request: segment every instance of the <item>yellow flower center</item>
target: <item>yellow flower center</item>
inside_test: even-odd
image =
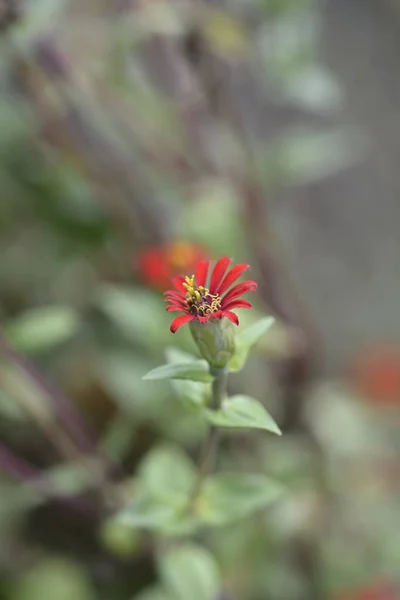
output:
[[[221,309],[221,297],[217,294],[210,294],[209,289],[202,286],[196,286],[194,281],[196,276],[192,275],[192,277],[186,276],[183,285],[186,290],[186,303],[190,313],[196,316],[207,316]]]

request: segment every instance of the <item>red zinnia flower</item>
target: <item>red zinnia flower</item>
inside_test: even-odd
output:
[[[250,280],[236,285],[227,292],[228,288],[236,281],[250,265],[244,264],[237,265],[225,274],[231,262],[229,258],[223,257],[216,264],[211,274],[209,287],[205,287],[209,269],[210,261],[203,260],[198,263],[196,270],[196,274],[191,277],[178,276],[172,280],[176,290],[168,290],[165,294],[166,301],[171,302],[166,311],[182,311],[184,314],[174,319],[171,324],[170,329],[173,334],[178,328],[187,323],[194,320],[204,323],[210,319],[226,317],[235,324],[239,325],[239,320],[236,314],[230,311],[234,308],[251,308],[251,303],[245,300],[239,299],[243,294],[257,289],[257,282]]]
[[[172,278],[176,276],[183,271],[190,271],[196,267],[197,263],[201,260],[209,257],[209,252],[200,246],[188,241],[180,240],[144,249],[137,258],[137,263],[140,276],[147,285],[153,289],[164,290],[169,284]]]

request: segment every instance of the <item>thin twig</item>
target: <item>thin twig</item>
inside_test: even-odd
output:
[[[11,362],[18,371],[50,400],[55,410],[57,416],[62,420],[63,424],[70,433],[76,443],[82,451],[87,452],[93,451],[96,445],[94,437],[92,433],[84,422],[83,418],[73,405],[71,401],[45,379],[33,365],[32,363],[22,356],[8,343],[4,337],[0,333],[0,353]]]

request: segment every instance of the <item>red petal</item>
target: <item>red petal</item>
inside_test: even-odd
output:
[[[205,287],[205,285],[207,277],[210,264],[210,260],[203,260],[198,263],[196,270],[195,281],[196,279],[196,284],[199,288],[199,286]]]
[[[208,315],[204,316],[201,316],[197,317],[198,321],[203,324],[207,322],[208,322],[212,315]]]
[[[249,280],[234,286],[223,298],[223,303],[229,302],[234,299],[250,291],[256,291],[257,287],[257,282]]]
[[[195,319],[195,316],[186,314],[184,315],[179,316],[173,320],[170,326],[170,330],[173,334],[174,333],[183,325],[188,322]]]
[[[178,292],[169,292],[169,293],[165,295],[165,301],[175,301],[184,305],[186,301],[185,296],[182,295],[177,293]]]
[[[250,265],[245,264],[237,265],[230,270],[216,291],[220,296],[229,288],[232,283],[238,279],[242,274]]]
[[[215,294],[217,289],[220,284],[223,277],[232,260],[227,257],[222,257],[216,264],[213,270],[209,289],[211,294]]]
[[[249,302],[245,300],[233,300],[228,303],[229,304],[223,305],[223,310],[229,310],[233,308],[251,308],[252,304]]]
[[[183,308],[181,306],[175,305],[170,305],[166,307],[166,311],[183,311]]]
[[[170,301],[171,303],[170,305],[166,307],[166,311],[167,309],[168,311],[170,306],[176,307],[179,307],[179,310],[183,312],[188,313],[188,311],[187,307],[175,302],[176,301]]]
[[[181,275],[180,276],[174,277],[172,280],[175,287],[178,291],[179,292],[186,293],[186,289],[183,286],[184,281],[185,283],[185,277]]]
[[[235,313],[228,311],[222,311],[223,316],[227,317],[228,319],[236,325],[239,325],[239,321],[238,317]]]

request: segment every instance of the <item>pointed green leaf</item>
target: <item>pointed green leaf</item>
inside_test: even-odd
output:
[[[137,496],[130,506],[121,511],[116,517],[120,522],[128,526],[136,528],[141,528],[153,530],[161,530],[176,519],[178,511],[182,511],[182,507],[177,507],[165,502],[161,502],[152,498],[144,494]]]
[[[160,576],[162,584],[170,598],[176,600],[216,600],[220,590],[220,575],[218,567],[212,555],[202,547],[187,543],[181,546],[172,548],[168,551],[160,556],[159,563]]]
[[[260,320],[241,331],[239,333],[236,338],[236,348],[235,353],[231,359],[229,365],[230,371],[240,371],[243,367],[247,359],[250,349],[257,344],[262,337],[271,327],[275,321],[273,317],[267,317]]]
[[[180,380],[172,379],[171,384],[179,399],[189,405],[202,406],[210,393],[210,384],[202,382],[187,380]],[[168,363],[174,364],[177,363],[190,363],[196,360],[194,356],[175,348],[167,348],[166,352]]]
[[[254,398],[244,395],[236,395],[224,401],[221,410],[206,410],[206,419],[212,424],[220,427],[235,428],[251,428],[262,429],[276,434],[281,436],[281,432],[278,426],[260,402]]]
[[[197,517],[205,523],[212,525],[223,525],[244,517],[255,511],[266,507],[275,502],[283,493],[283,487],[278,483],[261,474],[237,473],[238,474],[222,473],[207,478],[205,482],[197,504]]]
[[[182,450],[177,446],[163,444],[151,450],[142,461],[139,467],[139,476],[141,488],[146,490],[152,497],[174,501],[185,500],[193,487],[196,475],[196,470],[194,465]]]
[[[174,363],[163,365],[152,370],[143,377],[143,379],[148,380],[173,379],[188,380],[200,382],[208,382],[212,380],[212,376],[209,374],[207,362],[203,360],[199,360],[188,363],[189,362]]]
[[[73,310],[66,306],[49,306],[45,307],[30,309],[6,325],[6,334],[18,349],[25,352],[37,352],[47,350],[70,339],[78,332],[80,325],[80,320],[78,314]]]
[[[169,363],[188,363],[199,360],[197,357],[174,346],[170,346],[166,348],[166,356]]]
[[[124,525],[129,527],[152,530],[163,535],[187,535],[193,533],[197,526],[197,519],[187,511],[188,501],[187,497],[175,498],[173,503],[171,498],[167,499],[155,498],[145,492],[137,494],[131,505],[121,510],[115,518]]]

